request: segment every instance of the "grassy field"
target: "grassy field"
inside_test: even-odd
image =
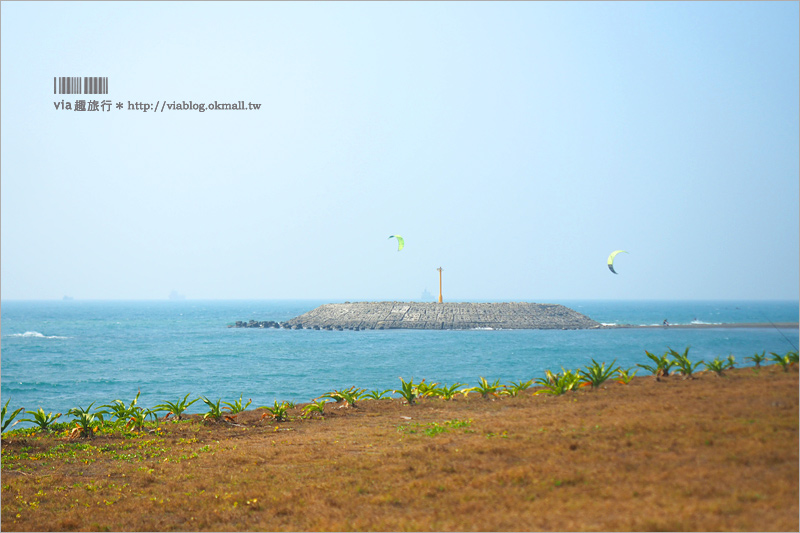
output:
[[[157,430],[140,433],[99,431],[93,439],[67,439],[67,432],[10,432],[2,438],[2,529],[8,531],[89,530],[216,530],[442,530],[475,531],[608,530],[798,531],[798,366],[787,372],[776,366],[727,370],[724,378],[708,372],[697,373],[697,379],[637,377],[628,385],[609,381],[596,390],[585,388],[554,397],[525,390],[515,397],[482,398],[477,392],[451,399],[425,398],[410,406],[401,399],[364,400],[349,408],[327,403],[324,418],[301,419],[300,406],[289,411],[291,420],[278,423],[262,416],[264,409],[241,412],[233,423],[204,421],[197,414],[182,422],[162,421]]]

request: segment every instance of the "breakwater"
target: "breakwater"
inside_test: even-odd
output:
[[[600,328],[599,323],[563,305],[519,302],[499,303],[429,303],[407,302],[347,302],[340,304],[326,304],[285,322],[263,321],[236,322],[232,327],[344,330],[418,329],[462,330],[477,329],[559,329],[566,330]]]

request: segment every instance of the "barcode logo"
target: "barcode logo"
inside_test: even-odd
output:
[[[54,94],[108,94],[108,77],[54,77]]]

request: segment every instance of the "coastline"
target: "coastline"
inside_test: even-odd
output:
[[[538,394],[539,386],[508,395],[459,394],[451,399],[420,397],[413,406],[401,398],[365,399],[350,407],[331,401],[315,416],[302,417],[305,404],[297,405],[279,422],[262,406],[214,421],[197,413],[178,421],[164,419],[137,434],[104,429],[88,439],[65,440],[68,431],[3,434],[2,526],[7,531],[89,530],[178,531],[743,531],[798,531],[798,377],[797,370],[770,366],[726,369],[723,379],[711,372],[696,372],[693,378],[636,376],[627,384],[610,379],[596,389],[582,388],[558,395]]]
[[[707,323],[692,324],[646,325],[616,324],[602,324],[599,329],[641,328],[684,329],[709,329],[713,328],[724,329],[751,328],[759,328],[798,329],[800,326],[797,322],[781,322],[779,323],[721,323],[717,324]]]

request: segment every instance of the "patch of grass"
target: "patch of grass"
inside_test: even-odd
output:
[[[471,419],[465,420],[448,420],[441,423],[433,422],[425,424],[413,423],[398,426],[397,432],[408,434],[414,434],[421,433],[427,436],[433,436],[448,432],[452,429],[456,429],[460,428],[469,427],[472,423]]]
[[[798,374],[769,371],[758,374],[733,368],[724,370],[736,379],[716,380],[701,374],[692,383],[666,385],[643,379],[631,387],[611,387],[602,395],[574,389],[571,395],[500,395],[494,403],[458,398],[448,402],[426,401],[411,409],[397,401],[362,401],[357,409],[331,409],[323,423],[295,417],[279,425],[264,425],[260,410],[239,412],[236,424],[204,424],[202,413],[163,426],[161,435],[105,425],[91,441],[68,441],[62,431],[12,430],[2,435],[2,525],[4,531],[112,529],[117,530],[306,530],[580,530],[635,531],[672,525],[682,530],[798,530],[797,396]],[[608,502],[613,500],[615,512],[609,513]]]

